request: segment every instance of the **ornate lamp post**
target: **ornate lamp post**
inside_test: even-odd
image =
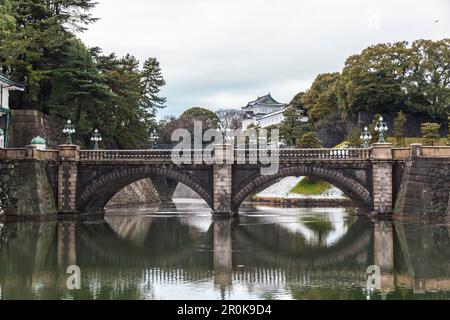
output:
[[[75,133],[75,128],[71,121],[72,120],[68,120],[63,130],[63,133],[67,135],[67,138],[66,143],[68,144],[72,144],[72,139],[71,135]]]
[[[372,136],[370,132],[368,131],[368,127],[365,127],[364,130],[361,135],[360,138],[363,142],[363,148],[369,148],[369,142],[372,138]]]
[[[375,129],[376,132],[379,132],[379,143],[384,143],[385,141],[384,132],[386,132],[389,130],[387,124],[384,120],[383,117],[380,116],[379,120],[374,129]]]
[[[152,129],[150,132],[150,142],[153,147],[155,145],[157,140],[158,140],[159,136],[156,129]]]
[[[99,148],[99,144],[102,140],[102,139],[101,135],[97,129],[96,128],[91,138],[91,141],[94,142],[94,150],[98,150]]]

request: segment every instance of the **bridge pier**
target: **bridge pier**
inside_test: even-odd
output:
[[[390,143],[377,143],[373,145],[373,156],[372,167],[373,209],[374,213],[385,214],[390,214],[393,210],[393,162],[392,149],[393,145]]]
[[[233,152],[232,146],[228,144],[217,145],[215,149],[215,156],[216,164],[213,165],[213,210],[214,214],[230,215],[233,214],[232,201],[232,174]]]
[[[59,163],[58,168],[58,213],[69,214],[77,213],[77,178],[78,172],[79,150],[80,150],[79,146],[73,145],[60,145],[58,148]]]

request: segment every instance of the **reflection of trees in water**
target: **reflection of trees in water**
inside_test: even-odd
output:
[[[318,245],[323,246],[327,243],[325,241],[330,232],[334,230],[336,230],[335,229],[332,223],[328,218],[324,217],[319,217],[309,216],[307,217],[303,217],[301,218],[302,224],[314,232],[317,237],[317,241]]]
[[[374,257],[373,225],[370,220],[358,218],[350,225],[345,235],[328,247],[318,243],[308,243],[299,233],[257,217],[239,217],[227,228],[221,227],[223,232],[217,232],[185,217],[115,217],[102,221],[82,223],[68,222],[7,224],[0,239],[0,283],[4,298],[47,298],[108,299],[113,298],[150,299],[155,297],[153,283],[181,284],[200,280],[211,281],[223,286],[238,282],[248,286],[260,285],[287,286],[294,297],[313,298],[358,298],[360,293],[350,292],[352,285],[363,283],[363,273]],[[396,222],[394,240],[395,270],[411,275],[413,290],[429,290],[431,285],[425,280],[418,284],[416,279],[450,279],[449,224],[431,224],[411,222]],[[65,264],[57,267],[61,252],[68,254],[68,243],[76,243],[75,260],[82,270],[82,291],[70,292],[65,289]],[[325,234],[331,227],[317,218],[310,229]],[[222,241],[232,241],[231,251],[225,247],[218,250],[212,240],[219,235]],[[316,286],[329,288],[319,290]]]

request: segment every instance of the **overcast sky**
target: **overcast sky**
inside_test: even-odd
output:
[[[392,0],[386,1],[338,0],[107,0],[97,0],[99,4],[92,14],[101,19],[80,37],[90,46],[100,46],[105,53],[116,52],[119,56],[130,52],[142,62],[148,57],[156,57],[160,62],[167,83],[161,94],[167,97],[167,108],[159,113],[159,117],[170,114],[178,115],[188,107],[197,106],[211,109],[240,107],[257,97],[268,93],[281,102],[288,102],[297,93],[308,88],[318,73],[341,71],[347,57],[373,44],[423,38],[435,40],[450,37],[450,0]]]

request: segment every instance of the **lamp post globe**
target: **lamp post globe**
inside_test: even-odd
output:
[[[76,132],[75,129],[74,125],[73,125],[71,120],[68,120],[65,125],[63,131],[63,133],[67,135],[67,138],[66,143],[68,144],[72,144],[72,134],[74,134]]]
[[[150,136],[149,134],[150,139],[150,143],[153,148],[156,144],[159,138],[159,136],[156,129],[155,128],[151,130],[150,131]]]
[[[376,132],[379,132],[379,138],[378,142],[381,143],[385,143],[385,134],[383,134],[389,130],[389,129],[386,122],[384,120],[382,116],[381,115],[379,119],[374,129],[375,129]]]
[[[94,150],[98,150],[99,148],[99,143],[103,140],[100,133],[99,133],[98,129],[95,129],[93,134],[91,138],[91,140],[94,144]]]
[[[363,132],[361,134],[360,138],[363,142],[363,148],[369,148],[370,144],[369,143],[372,138],[372,136],[367,127],[365,127]]]

